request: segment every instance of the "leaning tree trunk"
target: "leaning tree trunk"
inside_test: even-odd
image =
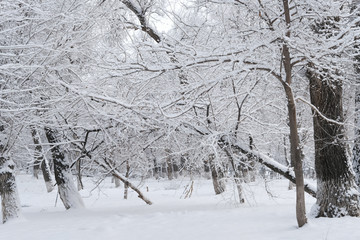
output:
[[[359,205],[359,195],[355,181],[354,174],[351,168],[351,163],[344,137],[345,133],[343,122],[342,89],[342,83],[327,76],[326,70],[322,71],[322,75],[318,74],[319,70],[314,70],[311,63],[308,70],[308,77],[310,81],[310,92],[311,102],[317,109],[313,110],[314,139],[315,143],[315,167],[317,178],[317,193],[318,217],[338,217],[347,215],[354,216],[359,216],[360,212]]]
[[[41,168],[43,175],[43,179],[44,179],[47,190],[47,192],[51,192],[54,188],[53,179],[52,181],[52,176],[49,164],[47,160],[44,156],[43,153],[43,149],[41,145],[40,137],[37,130],[33,125],[31,129],[32,138],[35,145],[35,149],[34,158],[35,158],[34,165],[34,175],[37,179],[38,177],[39,166]]]
[[[75,208],[80,208],[84,207],[84,205],[80,195],[76,188],[71,175],[69,164],[66,159],[63,150],[60,148],[57,131],[48,127],[45,127],[46,136],[50,144],[52,144],[51,149],[54,165],[55,179],[58,187],[58,191],[61,199],[66,209]]]

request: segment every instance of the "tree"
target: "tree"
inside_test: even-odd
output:
[[[75,208],[80,208],[84,207],[84,204],[79,193],[76,188],[73,182],[71,173],[69,163],[65,156],[64,151],[61,147],[59,140],[59,135],[57,131],[48,127],[45,127],[45,133],[48,140],[51,145],[51,149],[54,166],[54,168],[56,183],[58,187],[58,191],[61,199],[66,209]]]
[[[5,125],[0,119],[0,190],[2,213],[2,219],[3,223],[7,222],[8,220],[19,217],[21,208],[19,200],[15,178],[15,164],[11,159],[8,153],[8,138],[5,133]]]
[[[34,156],[35,160],[34,161],[34,175],[37,179],[38,177],[39,168],[41,168],[42,173],[45,184],[48,192],[51,192],[54,188],[54,186],[52,178],[51,170],[47,159],[45,158],[39,134],[35,126],[31,126],[31,133],[33,141],[35,145],[35,149]]]
[[[351,26],[352,24],[346,16],[349,10],[346,5],[342,5],[342,11],[338,11],[338,15],[334,15],[330,11],[321,18],[314,20],[313,30],[318,38],[325,42],[332,42],[332,48],[328,49],[323,45],[322,51],[328,51],[324,58],[316,59],[308,64],[307,76],[310,83],[310,92],[313,115],[314,136],[315,148],[315,167],[318,187],[317,190],[317,197],[318,217],[339,217],[348,215],[353,216],[360,216],[359,194],[355,180],[354,173],[351,167],[351,161],[346,139],[346,134],[344,124],[343,101],[343,85],[351,75],[346,73],[345,67],[342,63],[341,58],[350,58],[345,51],[354,47],[352,42],[345,42],[344,38],[352,38],[357,27],[353,26],[352,32],[347,29],[343,30],[341,26]],[[332,49],[336,49],[336,54],[333,53]]]
[[[293,74],[292,69],[293,65],[288,45],[285,43],[282,50],[283,52],[283,64],[286,76],[285,79],[282,83],[283,84],[288,102],[288,113],[289,117],[290,137],[290,141],[291,151],[290,149],[291,160],[294,164],[295,173],[296,181],[296,214],[299,228],[300,227],[307,223],[305,207],[304,188],[303,166],[302,161],[300,144],[298,132],[297,127],[295,98],[294,98],[291,87],[292,77]],[[291,17],[289,2],[288,0],[283,0],[283,6],[286,24],[287,28],[286,37],[290,38]]]
[[[313,65],[309,69],[308,75],[310,82],[311,103],[317,108],[313,111],[315,151],[315,167],[318,187],[317,198],[318,211],[317,216],[322,217],[358,216],[360,215],[359,197],[353,171],[350,166],[350,157],[346,147],[342,99],[342,82],[334,79],[329,70],[322,70],[316,69]]]

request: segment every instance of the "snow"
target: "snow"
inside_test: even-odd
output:
[[[308,215],[309,223],[301,229],[297,228],[295,214],[295,192],[287,190],[288,181],[283,179],[272,180],[265,183],[261,179],[254,183],[244,184],[244,192],[247,203],[243,205],[234,204],[234,198],[238,195],[233,192],[234,186],[229,182],[225,193],[219,196],[214,196],[211,180],[194,180],[194,191],[190,198],[184,199],[184,189],[191,181],[187,178],[181,178],[172,181],[166,180],[148,180],[142,183],[140,187],[146,196],[155,203],[150,206],[138,199],[136,193],[129,190],[129,200],[122,200],[123,188],[114,188],[110,178],[106,179],[95,189],[96,184],[89,179],[84,179],[85,190],[80,191],[87,209],[65,210],[59,198],[56,203],[56,191],[47,194],[44,182],[26,175],[19,175],[17,179],[22,207],[23,218],[0,225],[0,239],[26,240],[31,239],[43,240],[48,239],[56,240],[71,239],[125,239],[129,240],[142,239],[201,240],[224,239],[228,240],[249,239],[255,240],[262,239],[266,240],[313,239],[360,239],[360,218],[313,218]],[[307,194],[306,198],[308,213],[316,200]],[[133,180],[135,184],[139,183]]]

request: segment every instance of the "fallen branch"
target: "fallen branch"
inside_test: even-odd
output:
[[[138,197],[144,201],[149,205],[152,205],[152,202],[144,196],[140,190],[134,185],[130,182],[129,183],[128,179],[123,176],[116,170],[112,170],[111,172],[113,176],[117,178],[125,184],[123,185],[127,185],[136,192],[138,193]]]
[[[251,150],[247,146],[239,144],[236,140],[228,136],[224,136],[219,139],[218,143],[220,147],[228,146],[241,153],[245,155],[250,159],[256,159],[260,163],[264,165],[273,171],[283,176],[295,184],[296,179],[295,174],[292,168],[283,165],[271,158],[257,151]],[[309,194],[315,198],[316,196],[316,187],[309,183],[305,181],[304,184],[304,190]]]

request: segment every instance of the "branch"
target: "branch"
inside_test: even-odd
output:
[[[257,151],[251,150],[245,146],[240,145],[239,143],[235,142],[236,140],[228,136],[223,136],[219,139],[218,143],[220,147],[229,146],[234,149],[241,153],[246,155],[249,159],[255,159],[260,163],[264,165],[273,171],[283,176],[289,180],[294,183],[296,183],[295,173],[294,173],[293,169],[283,165],[271,158]],[[304,190],[309,194],[314,197],[316,197],[316,187],[305,181],[304,184]]]
[[[111,165],[108,161],[105,160],[105,165],[101,163],[99,163],[96,159],[95,162],[99,165],[105,169],[103,170],[109,171],[112,175],[113,176],[117,178],[136,192],[138,193],[138,197],[143,200],[143,201],[149,205],[152,205],[152,203],[149,199],[145,197],[141,191],[134,185],[130,182],[129,182],[128,178],[127,178],[123,176],[113,167]]]
[[[344,123],[343,122],[339,122],[335,120],[328,118],[321,113],[316,106],[315,106],[309,102],[304,99],[300,97],[298,97],[294,100],[299,100],[307,104],[315,111],[316,111],[317,114],[325,120],[331,123],[333,123],[339,125],[344,125]]]
[[[130,10],[136,15],[139,21],[141,26],[141,30],[148,34],[150,37],[158,43],[162,42],[161,41],[161,38],[159,34],[152,28],[149,26],[147,21],[146,20],[145,16],[146,10],[135,7],[132,1],[126,0],[122,0],[121,2]]]
[[[112,170],[111,173],[112,175],[120,180],[125,184],[127,185],[136,192],[138,193],[138,197],[144,201],[149,205],[152,205],[152,202],[144,196],[140,190],[134,185],[130,182],[129,183],[128,179],[123,176],[116,170]]]

